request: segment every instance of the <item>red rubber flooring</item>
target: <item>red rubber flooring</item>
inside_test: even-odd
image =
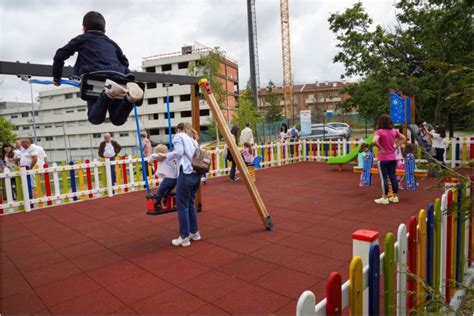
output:
[[[210,180],[203,190],[204,211],[199,215],[200,230],[204,240],[195,242],[188,248],[174,248],[169,241],[177,236],[177,218],[175,213],[151,218],[145,215],[144,192],[132,193],[25,213],[1,217],[1,314],[183,314],[202,315],[225,314],[294,314],[297,298],[306,289],[314,291],[318,300],[324,296],[325,281],[330,271],[339,271],[346,280],[348,276],[348,264],[351,257],[351,233],[357,229],[372,229],[381,232],[381,241],[387,231],[395,232],[398,225],[438,196],[441,192],[424,190],[430,181],[423,181],[417,192],[400,192],[401,204],[380,207],[372,202],[380,193],[379,179],[375,176],[372,188],[364,189],[358,188],[358,177],[349,170],[339,172],[323,164],[303,163],[283,167],[261,170],[257,174],[257,184],[277,229],[273,232],[265,231],[243,183],[229,183],[224,177]]]

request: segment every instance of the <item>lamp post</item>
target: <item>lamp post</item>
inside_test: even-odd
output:
[[[32,119],[34,135],[34,142],[37,143],[37,139],[36,126],[35,117],[34,102],[33,93],[32,84],[30,81],[30,77],[26,75],[21,75],[20,78],[21,80],[29,83],[30,87],[30,96],[32,111]]]

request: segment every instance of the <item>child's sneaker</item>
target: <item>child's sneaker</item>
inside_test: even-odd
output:
[[[194,233],[190,233],[189,238],[190,239],[194,241],[196,241],[201,240],[201,236],[198,230],[197,232],[193,234]]]
[[[240,179],[237,177],[233,178],[230,178],[229,181],[234,182],[238,181]]]
[[[384,197],[377,199],[374,200],[374,201],[376,204],[387,205],[389,204],[389,199],[387,198],[382,198]]]
[[[126,86],[127,86],[127,98],[130,103],[134,103],[139,101],[143,99],[144,92],[143,91],[136,82],[128,82]]]
[[[395,203],[399,203],[399,199],[398,196],[392,196],[394,197],[390,197],[389,200],[390,202]]]
[[[107,97],[111,99],[123,97],[127,94],[127,90],[124,87],[109,79],[106,79],[104,87],[105,95],[106,93]]]
[[[191,243],[189,239],[189,237],[183,238],[180,235],[177,239],[173,239],[172,242],[172,243],[174,246],[178,246],[187,247],[191,245]]]

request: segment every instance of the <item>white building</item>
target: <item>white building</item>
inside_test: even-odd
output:
[[[49,160],[54,162],[83,160],[98,158],[98,149],[103,133],[110,132],[123,148],[120,154],[124,155],[133,154],[138,154],[138,138],[133,110],[127,122],[121,126],[115,126],[107,119],[104,124],[94,125],[87,121],[87,105],[79,96],[79,89],[74,87],[63,87],[40,92],[38,98],[39,104],[35,104],[36,115],[35,120],[39,145],[43,147],[47,153]],[[141,131],[146,131],[153,142],[168,143],[168,124],[166,106],[167,89],[163,83],[147,83],[145,93],[143,105],[138,108]],[[189,64],[201,58],[202,52],[191,52],[184,54],[167,55],[164,57],[144,59],[142,63],[143,70],[148,72],[169,73],[183,75],[188,75]],[[174,133],[176,125],[181,122],[191,122],[191,103],[190,86],[184,85],[170,85],[168,89],[170,100],[170,112],[172,131]],[[0,102],[0,114],[17,126],[16,135],[34,137],[31,103]],[[206,132],[211,121],[210,111],[206,101],[200,101],[201,132],[203,132],[202,139],[206,141]]]

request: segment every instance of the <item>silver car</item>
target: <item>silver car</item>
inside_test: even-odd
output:
[[[349,138],[351,133],[351,128],[349,124],[341,122],[328,122],[327,125],[335,128],[336,129],[345,131],[346,137],[347,138]]]
[[[299,138],[302,139],[312,140],[321,139],[342,139],[346,137],[345,132],[346,131],[338,130],[330,126],[321,124],[313,124],[311,128],[312,130],[311,135],[303,135]]]

